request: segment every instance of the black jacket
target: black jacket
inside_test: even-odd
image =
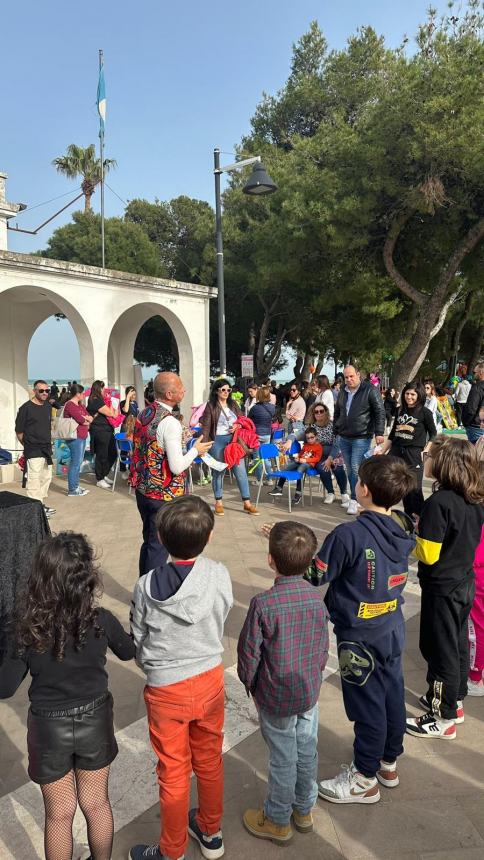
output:
[[[482,380],[473,383],[467,401],[464,406],[462,413],[462,422],[465,427],[471,426],[476,427],[480,427],[479,416],[479,410],[484,407],[484,381]]]
[[[370,438],[374,435],[383,437],[386,420],[384,405],[379,390],[365,379],[360,385],[353,397],[349,414],[346,408],[348,394],[345,389],[340,390],[335,406],[333,425],[335,434],[350,438]]]
[[[272,423],[275,412],[275,405],[269,402],[259,403],[258,401],[250,410],[248,416],[254,422],[256,433],[260,436],[267,435],[271,435]]]

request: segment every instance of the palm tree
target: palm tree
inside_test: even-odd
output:
[[[67,148],[67,155],[55,158],[51,164],[56,167],[57,171],[72,179],[82,176],[83,180],[81,186],[85,199],[85,213],[91,212],[91,198],[101,178],[101,160],[96,156],[94,143],[85,148],[70,144]],[[108,172],[110,168],[116,167],[116,161],[112,159],[104,159],[104,175]]]

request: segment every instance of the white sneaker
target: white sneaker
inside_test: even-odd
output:
[[[103,480],[97,481],[97,487],[99,487],[105,489],[111,489],[111,484],[106,481],[106,479],[101,479]]]
[[[431,713],[427,713],[421,717],[415,718],[407,718],[406,723],[406,732],[417,737],[443,739],[456,739],[456,729],[454,720],[445,720],[437,718]]]
[[[113,484],[113,480],[106,476],[103,480],[109,485],[111,485]]]
[[[350,496],[346,493],[341,495],[341,503],[343,507],[347,507],[349,505],[350,501]]]
[[[397,765],[396,761],[392,763],[385,762],[384,760],[380,760],[380,768],[377,772],[376,777],[381,784],[388,788],[393,788],[399,786],[399,778],[397,770]]]
[[[484,684],[482,680],[478,682],[473,681],[470,679],[468,679],[467,687],[468,695],[475,697],[480,697],[484,696]]]
[[[122,480],[128,480],[129,474],[129,472],[127,471],[121,471],[120,473]]]
[[[325,498],[323,503],[329,505],[333,503],[334,499],[335,498],[334,493],[328,493]]]
[[[350,499],[350,500],[346,509],[348,514],[353,515],[358,515],[358,505],[356,501],[357,500]]]
[[[376,777],[370,778],[365,777],[357,771],[353,762],[350,766],[346,765],[342,765],[342,771],[334,779],[319,781],[318,788],[318,793],[320,797],[330,802],[339,804],[354,803],[360,803],[371,804],[380,801],[380,793],[378,783]]]

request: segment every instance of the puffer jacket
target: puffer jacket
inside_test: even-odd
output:
[[[353,397],[349,414],[347,414],[347,404],[348,394],[345,389],[340,390],[335,406],[333,426],[335,434],[349,438],[370,438],[374,435],[383,437],[386,420],[386,416],[383,401],[379,391],[376,387],[364,379]]]

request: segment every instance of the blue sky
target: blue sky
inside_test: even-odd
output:
[[[213,201],[213,147],[218,146],[228,154],[250,127],[250,119],[264,91],[273,93],[283,85],[289,72],[292,45],[308,28],[310,21],[316,18],[332,48],[340,48],[359,25],[370,24],[394,47],[406,33],[411,37],[425,17],[428,0],[409,0],[391,3],[386,0],[341,0],[337,4],[314,0],[248,0],[244,3],[213,4],[197,0],[176,4],[160,0],[139,0],[138,4],[85,0],[82,4],[56,0],[28,0],[3,5],[1,17],[3,70],[1,170],[8,173],[8,199],[33,206],[70,191],[75,197],[76,184],[57,174],[50,162],[72,142],[83,145],[98,141],[98,120],[95,102],[98,72],[98,48],[104,49],[107,104],[106,156],[115,158],[119,164],[107,181],[123,201],[137,197],[167,199],[183,194]],[[79,375],[78,351],[68,324],[48,321],[35,333],[29,354],[30,372],[69,377]],[[9,249],[26,252],[44,247],[52,230],[69,220],[69,211],[34,237],[9,232]],[[71,198],[67,197],[24,213],[17,224],[32,230]],[[106,215],[122,215],[124,207],[120,199],[106,189]],[[437,0],[432,5],[444,13],[448,3]],[[58,368],[58,354],[64,354],[65,367]],[[99,195],[94,195],[94,207],[99,207]]]

